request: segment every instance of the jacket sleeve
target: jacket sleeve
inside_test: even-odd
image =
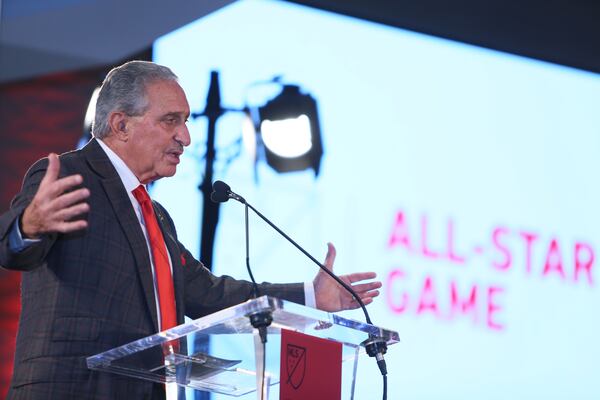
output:
[[[210,271],[203,264],[192,257],[188,250],[183,249],[182,255],[186,261],[185,270],[185,292],[186,314],[192,318],[197,318],[249,300],[253,295],[253,286],[251,282],[244,280],[239,280],[227,275],[217,276]],[[259,295],[267,295],[295,302],[304,305],[304,283],[288,283],[278,284],[263,282],[258,285]]]
[[[184,298],[186,315],[191,318],[197,318],[243,302],[251,298],[253,294],[252,282],[236,279],[228,275],[218,276],[214,274],[199,261],[195,259],[189,251],[177,240],[174,223],[164,208],[158,204],[160,212],[164,215],[171,230],[175,235],[181,256],[180,261],[184,276]],[[291,283],[277,284],[264,282],[259,284],[259,295],[267,295],[280,298],[304,305],[304,283]]]

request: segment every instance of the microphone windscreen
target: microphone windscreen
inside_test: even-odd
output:
[[[213,183],[213,190],[216,192],[222,192],[226,193],[226,192],[230,191],[230,186],[223,182],[223,181],[218,180]]]
[[[212,201],[216,203],[220,203],[225,202],[229,200],[229,196],[228,195],[225,191],[213,191],[210,197]]]

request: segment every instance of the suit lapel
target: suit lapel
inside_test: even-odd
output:
[[[134,257],[136,266],[150,314],[156,331],[158,331],[158,321],[156,303],[149,256],[147,244],[131,202],[121,180],[112,164],[98,143],[94,139],[82,150],[85,156],[93,170],[99,175],[110,204],[113,209],[129,243]]]

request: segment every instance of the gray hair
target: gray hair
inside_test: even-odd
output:
[[[177,81],[177,76],[168,68],[148,61],[130,61],[111,70],[104,80],[100,89],[96,105],[96,110],[92,130],[93,136],[100,139],[106,137],[110,132],[108,120],[110,114],[115,111],[120,111],[130,116],[136,116],[143,115],[147,110],[149,105],[146,94],[146,87],[153,82],[166,80]]]

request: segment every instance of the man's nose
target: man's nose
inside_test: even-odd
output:
[[[178,142],[185,147],[190,145],[191,141],[191,139],[188,127],[184,124],[179,130],[178,128],[177,134],[175,138],[177,142]]]

